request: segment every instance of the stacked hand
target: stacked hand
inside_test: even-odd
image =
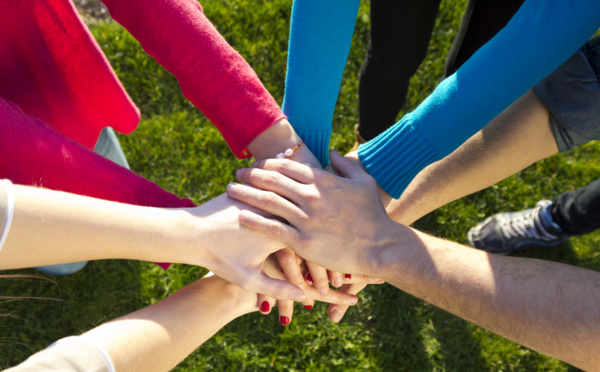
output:
[[[369,252],[362,250],[366,246],[377,246],[385,249],[388,242],[379,240],[380,233],[389,228],[389,224],[394,223],[388,218],[378,194],[379,189],[373,179],[354,161],[342,158],[338,153],[332,153],[331,159],[334,170],[348,179],[341,179],[327,172],[286,160],[267,160],[257,162],[254,168],[238,170],[237,179],[252,186],[233,184],[229,185],[227,191],[228,195],[284,219],[288,224],[276,219],[268,218],[249,211],[243,211],[239,214],[241,223],[284,243],[300,255],[325,267],[342,272],[365,273],[364,263],[368,261]],[[366,222],[356,231],[357,223],[339,224],[326,224],[327,220],[354,219],[359,217]],[[330,316],[334,321],[339,320],[347,308],[339,306],[330,309]],[[360,284],[345,285],[341,290],[347,293],[356,293],[364,287],[364,282]],[[361,239],[354,239],[349,247],[347,237],[360,235]],[[370,189],[375,192],[365,192],[365,188]],[[296,279],[292,281],[300,285]]]

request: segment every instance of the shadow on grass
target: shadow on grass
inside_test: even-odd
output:
[[[82,333],[106,321],[140,308],[144,306],[140,294],[141,285],[140,276],[142,263],[131,261],[90,261],[83,270],[75,274],[63,277],[44,275],[53,281],[30,278],[9,280],[0,278],[2,296],[29,297],[45,297],[53,299],[21,300],[0,302],[0,314],[10,314],[0,317],[0,327],[2,334],[0,341],[0,370],[18,364],[32,354],[46,347],[59,338]],[[5,271],[0,274],[18,274],[41,275],[39,271],[30,269]]]
[[[374,329],[374,342],[378,347],[380,369],[384,371],[396,371],[467,370],[480,370],[486,367],[485,361],[480,356],[481,352],[479,343],[472,338],[466,322],[446,312],[424,302],[389,285],[385,285],[376,288],[376,304],[374,318],[367,323]]]

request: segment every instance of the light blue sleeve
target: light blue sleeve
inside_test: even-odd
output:
[[[444,80],[416,110],[405,116],[394,126],[371,141],[359,147],[359,156],[363,165],[385,191],[393,197],[398,198],[416,174],[428,165],[448,155],[537,83],[563,63],[585,43],[600,26],[600,0],[527,0],[506,27],[469,59],[455,74]]]
[[[319,160],[325,167],[329,162],[328,152],[334,110],[340,87],[342,76],[349,52],[360,0],[295,0],[292,8],[287,69],[283,110],[292,126]]]

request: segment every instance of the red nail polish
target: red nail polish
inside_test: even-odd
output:
[[[268,313],[270,310],[270,305],[268,301],[263,301],[260,306],[260,312],[264,313]]]
[[[290,319],[288,317],[284,316],[280,316],[280,323],[285,326],[286,326],[290,323]]]
[[[351,280],[352,275],[350,274],[345,274],[344,276],[346,280]]]
[[[280,271],[283,275],[284,273],[284,272],[282,268],[280,268]]]
[[[310,272],[306,277],[305,279],[307,279],[305,280],[311,284],[313,284],[313,280],[311,274],[310,276]]]
[[[311,305],[306,305],[304,307],[308,310],[310,310],[314,307]]]

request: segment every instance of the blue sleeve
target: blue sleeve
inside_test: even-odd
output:
[[[333,114],[339,91],[342,77],[348,56],[358,11],[360,0],[295,0],[292,8],[287,69],[283,110],[292,126],[323,165],[330,163],[328,153]]]
[[[562,64],[590,38],[600,25],[600,0],[527,0],[506,27],[478,51],[453,75],[443,81],[427,99],[414,111],[404,117],[394,126],[371,141],[359,147],[359,156],[363,165],[385,191],[393,197],[398,198],[416,174],[428,165],[448,155],[542,79]]]

